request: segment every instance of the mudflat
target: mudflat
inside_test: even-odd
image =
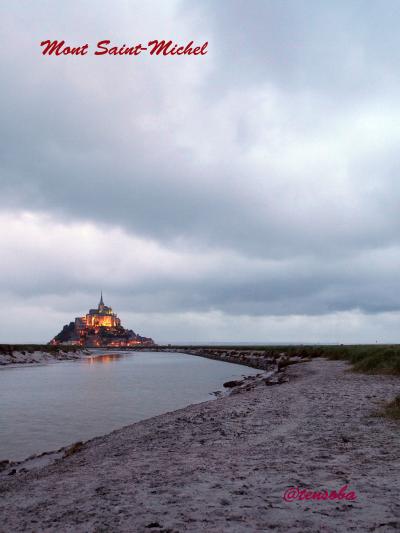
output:
[[[71,453],[46,466],[36,468],[26,473],[3,476],[0,481],[0,531],[80,531],[179,532],[183,531],[234,532],[271,531],[279,532],[362,531],[395,531],[400,529],[400,424],[374,415],[384,401],[391,400],[399,391],[399,377],[360,374],[349,371],[345,362],[315,359],[309,362],[292,365],[285,370],[290,382],[267,387],[263,380],[255,381],[251,389],[140,422],[71,449]],[[345,485],[358,496],[354,501],[306,500],[284,501],[283,494],[289,488],[336,491]]]

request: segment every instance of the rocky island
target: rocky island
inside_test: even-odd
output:
[[[138,335],[132,330],[126,329],[121,325],[121,321],[111,307],[104,305],[102,292],[97,309],[90,309],[88,313],[82,317],[76,317],[74,321],[64,325],[63,329],[49,343],[53,345],[75,345],[94,348],[99,347],[127,347],[141,345],[149,346],[154,345],[154,341],[150,338]]]

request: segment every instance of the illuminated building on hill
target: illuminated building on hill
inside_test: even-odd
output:
[[[97,309],[90,309],[89,313],[85,317],[84,322],[87,327],[105,326],[106,327],[117,327],[121,326],[120,320],[110,307],[104,305],[102,293],[101,294],[101,298]]]
[[[51,344],[71,344],[89,347],[120,347],[137,345],[142,344],[154,344],[152,339],[135,334],[132,330],[127,330],[121,326],[121,322],[117,315],[113,312],[112,308],[104,305],[102,292],[97,309],[90,309],[88,313],[82,317],[76,317],[75,321],[64,326],[61,332],[50,341]]]

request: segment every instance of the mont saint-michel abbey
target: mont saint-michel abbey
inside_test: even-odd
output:
[[[95,327],[99,326],[112,327],[120,327],[121,325],[120,319],[117,316],[113,311],[112,308],[104,305],[102,292],[100,300],[97,309],[90,309],[88,314],[84,317],[76,317],[75,322],[76,326],[80,329],[84,329],[87,327]]]
[[[57,344],[78,345],[88,347],[121,347],[138,345],[143,344],[155,344],[151,338],[143,337],[133,332],[122,327],[121,322],[117,315],[113,312],[112,308],[104,304],[102,292],[97,309],[90,309],[88,313],[82,317],[76,317],[75,321],[64,326],[61,332],[50,341],[51,344]]]

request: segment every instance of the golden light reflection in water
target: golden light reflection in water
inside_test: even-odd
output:
[[[116,361],[124,357],[123,355],[115,354],[103,354],[105,355],[93,356],[89,357],[85,359],[85,362],[90,365],[97,364],[108,364],[112,362]]]

